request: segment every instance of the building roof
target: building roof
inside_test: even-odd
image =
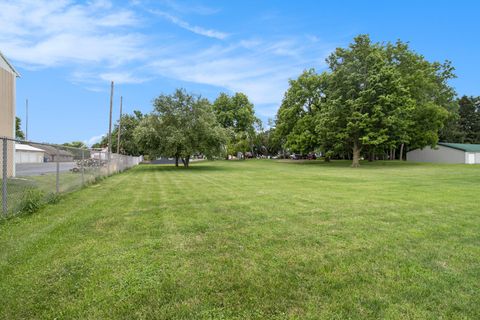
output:
[[[451,143],[447,143],[439,142],[438,145],[455,149],[460,150],[467,152],[480,152],[480,144],[471,144]]]
[[[57,153],[58,151],[58,155],[65,156],[72,156],[73,158],[73,154],[72,153],[65,150],[61,149],[61,147],[57,150],[57,148],[56,147],[51,145],[35,144],[31,143],[36,147],[38,147],[42,149],[49,155],[53,156],[57,155]]]
[[[2,53],[0,50],[0,59],[2,59],[10,69],[12,73],[13,73],[18,77],[20,77],[20,75],[13,66],[8,60]]]
[[[23,151],[40,152],[45,152],[45,150],[34,147],[29,145],[16,143],[15,146],[15,150],[18,151]]]

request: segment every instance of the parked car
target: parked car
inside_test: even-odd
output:
[[[253,156],[252,152],[245,152],[245,158],[249,159],[253,158]]]
[[[307,155],[307,159],[310,160],[316,160],[317,158],[316,154],[314,153],[310,153]]]

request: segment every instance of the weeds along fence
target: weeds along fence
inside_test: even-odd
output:
[[[0,137],[0,164],[1,214],[5,217],[14,215],[20,212],[33,212],[44,203],[55,201],[59,194],[76,190],[99,179],[125,170],[139,164],[143,160],[142,156],[136,157],[110,153],[105,149],[90,149],[76,148],[59,145],[18,140],[4,137]]]

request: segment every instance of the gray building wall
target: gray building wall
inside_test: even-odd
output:
[[[423,148],[425,149],[418,149],[407,152],[407,160],[414,162],[421,162],[444,163],[462,163],[462,164],[466,162],[466,156],[464,151],[442,146],[438,145],[435,149],[428,147]]]

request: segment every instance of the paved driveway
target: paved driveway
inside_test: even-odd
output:
[[[56,162],[47,162],[45,163],[22,163],[16,164],[16,177],[27,176],[32,176],[41,175],[49,173],[56,173]],[[60,172],[64,172],[68,171],[76,166],[76,162],[60,162]]]
[[[163,159],[159,159],[153,160],[149,163],[154,164],[175,164],[175,160],[174,159],[170,160],[167,158],[161,158]],[[181,160],[179,160],[180,165],[181,164]]]

